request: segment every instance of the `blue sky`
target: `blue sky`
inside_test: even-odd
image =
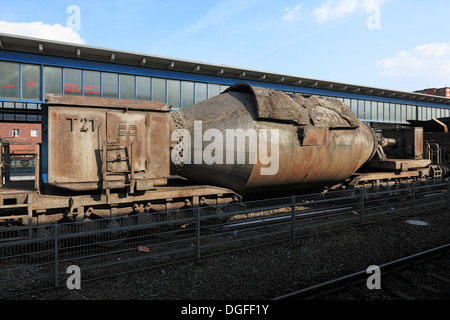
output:
[[[432,87],[450,86],[450,27],[449,22],[450,0],[421,1],[391,0],[322,0],[316,1],[294,0],[275,1],[263,0],[201,0],[179,1],[169,0],[159,1],[123,0],[95,1],[73,0],[43,1],[0,0],[0,33],[11,33],[81,43],[88,45],[196,61],[347,83],[408,91]],[[79,15],[67,9],[72,5],[79,7]],[[79,28],[75,25],[74,21],[79,21]]]

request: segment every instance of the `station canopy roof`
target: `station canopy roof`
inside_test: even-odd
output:
[[[144,67],[213,76],[232,78],[246,81],[257,81],[271,83],[276,83],[302,87],[362,94],[389,98],[404,99],[422,102],[429,102],[450,105],[450,98],[417,93],[370,87],[344,83],[302,77],[241,68],[223,65],[212,64],[132,52],[90,46],[84,45],[12,35],[0,33],[0,50],[5,50],[69,58],[75,58],[100,62],[114,63],[131,66]]]

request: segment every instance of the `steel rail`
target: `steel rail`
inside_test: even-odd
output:
[[[313,298],[324,292],[331,292],[336,291],[349,284],[359,283],[367,278],[367,270],[363,270],[355,273],[338,278],[319,284],[306,288],[284,295],[271,299],[275,301],[292,300],[297,300]],[[429,258],[430,256],[442,254],[444,252],[450,249],[450,244],[445,245],[428,250],[384,264],[379,267],[382,272],[390,272],[401,268],[418,261]]]

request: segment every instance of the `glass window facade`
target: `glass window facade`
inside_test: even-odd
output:
[[[407,120],[430,120],[433,116],[432,109],[436,113],[436,117],[447,117],[450,113],[450,109],[436,108],[432,108],[403,104],[398,104],[383,102],[357,99],[341,98],[344,103],[351,108],[353,112],[357,115],[359,119],[374,122],[407,123]]]
[[[371,114],[370,112],[371,116],[370,115],[371,119],[373,119],[377,121],[378,119],[378,102],[374,101],[373,101],[370,102],[371,106]]]
[[[357,114],[358,118],[362,119],[363,121],[365,118],[365,100],[357,100]]]
[[[0,98],[19,99],[20,88],[19,84],[20,74],[20,65],[17,63],[0,61],[0,73],[1,77],[0,82]]]
[[[152,99],[153,101],[166,102],[166,79],[154,78],[152,80]]]
[[[139,100],[151,100],[151,78],[147,77],[143,77],[137,76],[136,79],[136,99]]]
[[[22,99],[27,100],[40,100],[41,84],[40,86],[41,80],[41,69],[39,65],[22,64]]]
[[[44,83],[45,93],[62,94],[62,68],[56,67],[51,67],[48,66],[44,67]]]
[[[182,81],[181,84],[181,107],[183,108],[191,105],[194,104],[194,82],[186,81]]]
[[[44,98],[43,94],[50,93],[71,95],[158,101],[168,104],[174,109],[184,108],[217,95],[229,87],[228,85],[183,79],[172,79],[134,74],[119,73],[97,70],[83,70],[85,69],[5,61],[0,61],[0,121],[40,121],[40,104]],[[362,99],[337,97],[342,101],[362,120],[370,122],[405,123],[409,120],[428,120],[432,118],[450,117],[450,108],[444,108],[424,106],[418,102],[404,103],[392,103],[387,99],[377,97]]]
[[[181,96],[180,87],[180,81],[174,80],[167,80],[167,104],[172,107],[176,109],[180,108],[180,100]]]
[[[214,84],[209,83],[208,86],[208,98],[210,98],[218,95],[222,92],[221,91],[220,85]]]
[[[9,122],[19,121],[24,122],[41,122],[41,105],[36,103],[10,102],[4,102],[0,101],[0,121]]]
[[[69,95],[76,95],[81,96],[82,94],[82,74],[81,70],[77,69],[70,69],[66,68],[65,70],[64,68],[64,94]]]
[[[118,74],[114,73],[102,73],[102,97],[113,98],[118,98],[119,87]]]
[[[350,107],[354,114],[357,115],[358,113],[358,100],[354,99],[352,99],[350,105]]]
[[[84,82],[84,87],[83,85],[84,90],[83,94],[86,96],[90,96],[99,97],[100,95],[100,91],[101,79],[100,72],[92,71],[85,71],[83,72]]]
[[[130,75],[119,74],[120,92],[120,98],[123,99],[135,99],[135,77]]]
[[[208,97],[208,88],[206,83],[195,83],[195,103],[198,103],[207,99]]]

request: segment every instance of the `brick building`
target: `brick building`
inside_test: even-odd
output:
[[[36,144],[41,142],[42,138],[41,129],[41,124],[37,123],[0,123],[0,138],[6,140],[10,142],[10,148],[11,154],[23,154],[34,153],[36,148]]]
[[[418,93],[432,95],[444,97],[450,97],[450,87],[446,87],[442,88],[432,88],[421,90],[416,91],[416,93]]]

